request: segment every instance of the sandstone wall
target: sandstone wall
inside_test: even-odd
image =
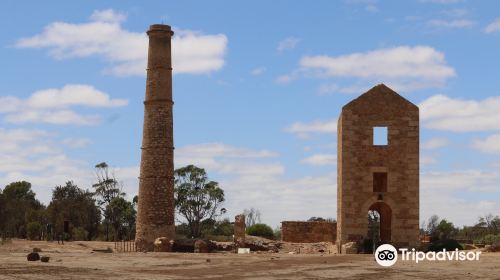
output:
[[[234,243],[235,243],[237,247],[244,247],[245,241],[246,228],[245,219],[245,215],[241,214],[235,216],[234,229]]]
[[[283,221],[281,229],[282,241],[288,242],[303,243],[326,242],[335,242],[336,239],[337,223],[335,222],[320,221],[316,222],[294,221]]]
[[[375,210],[381,213],[381,227],[385,229],[380,233],[391,243],[401,246],[413,246],[418,242],[419,232],[419,108],[384,85],[379,85],[344,106],[338,124],[338,186],[337,199],[338,245],[351,241],[367,238],[368,225],[367,214],[369,210]],[[373,145],[373,127],[388,127],[388,144],[384,146]],[[373,185],[377,183],[377,173],[387,173],[386,188],[381,191]]]

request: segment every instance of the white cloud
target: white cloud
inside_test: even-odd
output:
[[[22,48],[47,48],[50,55],[58,59],[78,57],[101,56],[111,63],[111,68],[105,71],[119,76],[138,75],[146,75],[148,38],[144,32],[132,32],[122,28],[121,23],[126,19],[126,15],[110,10],[95,11],[90,18],[91,22],[76,24],[61,22],[54,22],[46,26],[43,32],[34,36],[18,40],[16,46]],[[227,45],[227,38],[224,34],[206,35],[188,30],[175,30],[176,34],[172,41],[172,54],[174,73],[191,73],[196,74],[207,73],[221,69],[224,64],[224,57]]]
[[[302,138],[306,138],[313,134],[333,134],[337,132],[337,119],[333,119],[324,121],[318,120],[311,122],[307,123],[301,122],[296,122],[287,127],[286,131],[293,134],[298,137]]]
[[[5,113],[18,111],[22,104],[22,102],[19,98],[12,96],[0,96],[0,113]]]
[[[265,178],[245,177],[240,177],[229,180],[220,180],[221,185],[225,191],[227,201],[224,206],[228,209],[230,217],[240,213],[246,208],[253,207],[260,210],[263,222],[277,227],[281,221],[294,220],[306,220],[312,216],[329,217],[336,218],[336,203],[331,203],[336,200],[336,172],[331,172],[326,174],[315,176],[307,176],[296,178],[292,178],[285,176],[274,176]]]
[[[35,129],[10,129],[0,128],[0,138],[2,142],[0,146],[0,188],[12,182],[24,180],[32,183],[32,188],[36,194],[37,198],[44,203],[50,202],[53,188],[58,185],[63,185],[69,180],[73,181],[81,188],[86,189],[90,189],[95,180],[94,165],[81,160],[70,157],[63,149],[64,147],[58,139],[58,135],[43,130]],[[123,167],[121,168],[111,168],[115,173],[118,180],[124,183],[124,191],[128,194],[130,198],[137,193],[138,175],[138,167]],[[88,143],[88,139],[67,138],[62,141],[64,145],[69,145],[78,144],[77,147]]]
[[[334,83],[330,83],[326,84],[321,84],[318,90],[319,95],[330,95],[335,93],[348,94],[359,94],[368,91],[374,85],[367,85],[355,84],[347,86],[340,86]],[[389,87],[394,88],[402,89],[404,87],[401,85],[396,85],[388,84]]]
[[[282,84],[288,83],[300,76],[324,79],[329,78],[342,78],[349,82],[355,80],[354,85],[336,88],[330,86],[320,87],[320,95],[322,92],[361,93],[375,83],[383,83],[398,91],[413,91],[428,88],[443,87],[448,79],[455,76],[455,70],[447,64],[442,53],[429,46],[400,46],[398,47],[386,48],[360,53],[337,56],[320,55],[314,56],[304,56],[300,61],[300,67],[288,74],[279,76],[276,81]]]
[[[128,105],[128,100],[124,99],[113,99],[107,94],[88,85],[65,85],[60,89],[53,88],[34,92],[31,96],[26,99],[22,99],[12,96],[8,96],[0,97],[0,113],[5,113],[4,121],[11,123],[21,123],[32,122],[56,124],[67,124],[90,125],[99,123],[100,117],[96,115],[81,115],[68,108],[77,106],[88,107],[119,107]]]
[[[83,148],[94,142],[91,139],[87,138],[66,138],[61,141],[61,143],[64,145],[73,148]]]
[[[0,185],[6,185],[12,181],[26,180],[32,183],[38,198],[46,202],[50,200],[51,192],[51,188],[58,184],[62,184],[68,180],[74,180],[79,183],[84,182],[79,179],[90,176],[82,168],[82,162],[69,158],[59,147],[53,140],[54,135],[42,130],[26,129],[8,129],[0,128],[0,139],[2,139],[2,144],[0,147]]]
[[[120,13],[115,11],[111,9],[106,9],[108,10],[98,10],[94,11],[92,15],[90,17],[91,20],[98,22],[107,22],[114,23],[121,22],[125,21],[127,17],[124,13]]]
[[[280,52],[287,50],[294,49],[301,40],[300,38],[293,37],[289,37],[285,39],[281,41],[280,41],[277,47],[277,50]]]
[[[311,156],[306,158],[302,161],[302,162],[309,165],[318,166],[331,165],[335,165],[337,162],[337,158],[335,154],[315,154]]]
[[[424,141],[421,146],[424,149],[436,149],[442,147],[447,146],[449,142],[446,138],[431,138],[431,139]]]
[[[434,27],[445,28],[469,28],[477,24],[476,23],[476,22],[472,20],[464,19],[444,20],[440,19],[433,19],[428,21],[427,20],[427,24]]]
[[[458,170],[451,172],[431,172],[422,174],[422,189],[429,188],[438,191],[467,191],[480,193],[485,192],[500,192],[499,179],[500,181],[500,172],[491,172],[475,170],[464,170],[460,171]]]
[[[256,150],[244,148],[240,148],[221,143],[203,143],[205,144],[186,145],[176,150],[175,164],[176,168],[187,165],[192,164],[202,168],[206,168],[218,173],[228,175],[253,175],[259,177],[280,174],[284,173],[284,167],[278,163],[266,163],[264,164],[260,161],[263,159],[276,157],[277,154],[268,150]]]
[[[491,135],[484,139],[477,139],[473,141],[472,146],[474,148],[480,151],[485,153],[496,154],[500,154],[500,134],[493,134],[495,135]]]
[[[94,88],[94,87],[87,85],[73,85],[69,84],[60,89],[47,89],[34,92],[28,100],[26,100],[26,105],[32,108],[41,108],[45,109],[60,108],[66,108],[72,106],[105,107],[116,107],[125,106],[128,104],[128,100],[124,99],[111,99],[109,95]]]
[[[277,156],[277,154],[268,150],[255,150],[244,148],[240,148],[221,143],[207,143],[203,144],[187,145],[175,151],[183,156],[216,157],[244,158],[260,158],[273,157]]]
[[[306,219],[312,216],[336,217],[336,206],[331,204],[330,201],[336,201],[336,179],[335,172],[319,176],[294,178],[286,175],[285,168],[281,163],[275,161],[276,153],[266,150],[257,150],[232,146],[221,143],[209,143],[184,146],[176,150],[175,164],[177,168],[191,163],[206,169],[209,179],[218,181],[225,192],[226,200],[224,207],[228,209],[228,216],[231,217],[242,212],[246,208],[255,207],[263,213],[263,221],[275,226],[284,220]]]
[[[99,116],[95,115],[81,115],[73,111],[69,110],[60,110],[58,111],[19,111],[21,112],[6,115],[4,119],[5,122],[17,124],[24,123],[45,123],[59,125],[67,125],[71,124],[80,125],[93,125],[98,124],[101,120]]]
[[[443,12],[445,15],[453,17],[461,17],[465,16],[469,14],[469,10],[464,8],[453,8],[455,9],[450,9]]]
[[[135,195],[138,195],[139,178],[140,170],[139,166],[134,166],[130,167],[112,167],[112,171],[117,179],[123,187],[123,191],[127,193],[127,199],[132,200]]]
[[[319,90],[318,90],[320,95],[325,95],[332,94],[338,92],[339,92],[340,87],[336,84],[334,83],[330,83],[328,84],[324,84],[320,85]]]
[[[421,174],[421,186],[420,190],[421,212],[421,220],[429,218],[432,214],[436,214],[451,221],[456,225],[471,225],[477,222],[478,217],[490,213],[496,213],[500,212],[500,205],[495,197],[500,196],[500,173],[496,172],[488,172],[473,170],[463,171],[425,173]]]
[[[484,32],[487,33],[499,32],[500,30],[500,18],[498,18],[496,19],[485,27]]]
[[[267,69],[264,67],[259,67],[254,69],[250,72],[251,74],[251,75],[255,76],[262,75]]]
[[[428,46],[417,46],[413,47],[405,46],[388,48],[371,51],[363,53],[356,53],[334,57],[324,55],[303,57],[300,62],[300,72],[305,75],[310,75],[322,78],[334,77],[347,78],[356,78],[362,81],[371,83],[382,82],[392,85],[398,90],[414,90],[432,87],[440,87],[444,85],[447,79],[455,76],[455,70],[446,64],[444,54]],[[384,64],[384,68],[379,66]]]
[[[425,165],[435,164],[437,162],[435,158],[431,156],[426,155],[422,155],[421,157],[420,155],[420,164]]]
[[[472,100],[455,99],[442,95],[435,95],[425,100],[419,104],[421,117],[424,127],[428,128],[452,131],[457,132],[484,131],[495,131],[500,130],[500,104],[500,97],[491,97],[480,101]]]
[[[318,70],[326,76],[344,76],[366,78],[374,77],[387,78],[392,78],[407,77],[428,79],[433,78],[445,79],[455,75],[454,70],[446,65],[443,54],[428,46],[418,46],[414,47],[403,46],[377,50],[364,53],[357,53],[335,57],[325,56],[309,56],[303,57],[300,63],[302,67]],[[388,67],[380,68],[381,63]]]

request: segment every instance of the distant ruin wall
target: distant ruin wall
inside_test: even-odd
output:
[[[235,243],[237,247],[244,247],[245,241],[246,228],[245,219],[245,215],[241,214],[235,216],[234,231],[234,243]]]
[[[335,242],[336,240],[337,222],[319,221],[314,222],[296,221],[283,221],[282,224],[281,231],[282,241],[287,242],[303,243],[326,242]]]

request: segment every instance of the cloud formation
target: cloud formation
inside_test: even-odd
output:
[[[442,147],[447,146],[449,142],[448,140],[449,139],[436,137],[437,138],[432,138],[422,142],[421,147],[424,149],[436,149]]]
[[[315,166],[335,165],[337,162],[337,158],[335,154],[315,154],[302,160],[302,163]]]
[[[470,100],[456,99],[441,95],[435,95],[425,100],[419,104],[421,120],[423,122],[423,126],[427,128],[459,132],[488,131],[496,131],[500,130],[500,103],[500,97],[492,97],[482,100]]]
[[[260,67],[253,69],[250,73],[251,75],[256,76],[262,75],[267,69],[265,68],[267,67]]]
[[[336,56],[319,55],[317,56],[305,56],[301,59],[299,71],[306,75],[310,75],[321,78],[354,78],[364,82],[375,83],[383,81],[398,90],[409,91],[425,88],[439,87],[444,86],[445,82],[456,75],[455,71],[452,67],[448,66],[442,53],[429,46],[401,46],[397,47],[374,50],[363,53],[355,53],[346,55]],[[288,80],[296,76],[298,75],[291,75]]]
[[[485,33],[489,33],[500,32],[500,18],[498,18],[496,19],[485,27],[484,31]]]
[[[421,174],[420,198],[421,204],[421,215],[420,220],[422,221],[434,214],[453,222],[456,226],[467,225],[472,225],[477,222],[478,217],[490,213],[498,213],[500,210],[500,203],[497,202],[500,197],[500,173],[474,170],[457,170],[450,172],[430,172]],[[446,203],[443,203],[443,198],[446,198]]]
[[[77,24],[62,22],[54,22],[46,26],[42,33],[27,38],[23,38],[17,41],[16,46],[20,48],[41,48],[48,49],[49,54],[56,59],[63,59],[75,57],[83,57],[98,56],[103,58],[111,63],[111,68],[104,70],[116,76],[146,75],[148,38],[144,32],[132,32],[122,28],[121,23],[127,19],[125,14],[109,9],[95,11],[90,17],[90,22]],[[205,35],[198,32],[187,30],[175,30],[176,34],[172,41],[173,63],[174,73],[187,73],[196,74],[207,73],[221,69],[225,63],[224,58],[227,46],[227,38],[224,34]]]
[[[293,37],[289,37],[285,39],[281,41],[280,41],[277,47],[277,50],[280,52],[287,50],[294,49],[301,40],[300,38]]]
[[[477,24],[476,23],[476,22],[472,20],[464,19],[442,20],[444,19],[433,19],[428,21],[427,20],[427,24],[434,27],[443,28],[469,28]]]
[[[300,138],[307,138],[314,134],[335,134],[337,131],[337,119],[332,119],[330,120],[318,120],[311,122],[305,123],[307,122],[295,122],[285,129],[287,132],[291,133]]]
[[[2,145],[0,145],[0,184],[4,186],[8,183],[21,180],[25,180],[31,182],[38,198],[44,201],[50,200],[50,189],[56,185],[62,185],[68,180],[73,180],[77,183],[87,182],[92,173],[85,171],[83,163],[80,161],[72,159],[60,149],[53,139],[54,135],[43,130],[33,129],[8,129],[0,128],[0,139],[2,139]]]
[[[500,154],[500,134],[493,134],[495,135],[491,135],[484,139],[477,139],[473,141],[472,146],[474,148],[482,152],[492,154]]]
[[[61,124],[91,125],[99,123],[100,119],[99,115],[82,115],[69,108],[76,107],[109,108],[126,106],[129,100],[123,99],[112,99],[108,94],[98,90],[92,86],[88,85],[68,84],[59,89],[57,88],[47,89],[34,92],[31,96],[26,99],[22,99],[14,96],[0,96],[0,114],[5,114],[4,121],[10,123],[24,123],[33,122],[38,123]]]
[[[240,213],[246,208],[254,207],[262,212],[264,222],[276,226],[282,221],[289,219],[293,220],[306,219],[313,216],[336,217],[335,206],[330,203],[331,199],[336,201],[336,173],[330,173],[313,177],[309,176],[295,178],[287,174],[284,165],[276,161],[276,153],[266,150],[257,150],[233,146],[221,143],[205,143],[180,147],[176,152],[175,164],[177,168],[189,164],[193,164],[206,169],[210,179],[218,181],[226,193],[226,202],[224,206],[227,210],[230,217]]]

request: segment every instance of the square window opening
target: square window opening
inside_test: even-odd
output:
[[[384,146],[388,145],[388,127],[373,127],[373,145],[378,146]]]

